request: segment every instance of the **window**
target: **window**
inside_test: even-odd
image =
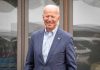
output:
[[[100,13],[99,15],[100,9],[100,1],[98,0],[73,0],[73,29],[74,41],[76,49],[77,56],[78,60],[78,70],[100,70],[100,53],[99,55],[100,49],[100,23],[99,25],[100,21]]]
[[[17,70],[17,0],[0,0],[0,70]]]

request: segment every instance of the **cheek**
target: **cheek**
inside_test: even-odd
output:
[[[52,23],[56,24],[57,22],[57,20],[52,20]]]
[[[46,18],[43,19],[45,23],[49,20]]]
[[[46,20],[48,19],[44,17],[44,20]]]
[[[44,17],[43,18],[44,21],[48,19]]]

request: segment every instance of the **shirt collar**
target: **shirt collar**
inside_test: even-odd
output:
[[[56,28],[54,28],[51,32],[47,32],[45,28],[45,34],[52,33],[52,35],[55,35],[57,31],[58,27],[57,25]]]

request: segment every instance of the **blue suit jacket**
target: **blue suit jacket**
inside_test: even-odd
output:
[[[42,52],[42,47],[44,32],[44,30],[41,30],[36,32],[32,34],[30,42],[30,46],[28,52],[28,54],[26,60],[25,66],[25,70],[77,70],[76,68],[75,51],[74,49],[72,37],[68,33],[63,31],[64,30],[58,29],[53,42],[50,50],[48,55],[46,63],[45,64],[43,59]]]

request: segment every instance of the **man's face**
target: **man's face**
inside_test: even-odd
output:
[[[45,11],[43,15],[44,25],[45,23],[46,29],[48,29],[52,30],[56,27],[58,20],[59,22],[59,13],[58,15],[57,10],[53,9],[49,9]]]

